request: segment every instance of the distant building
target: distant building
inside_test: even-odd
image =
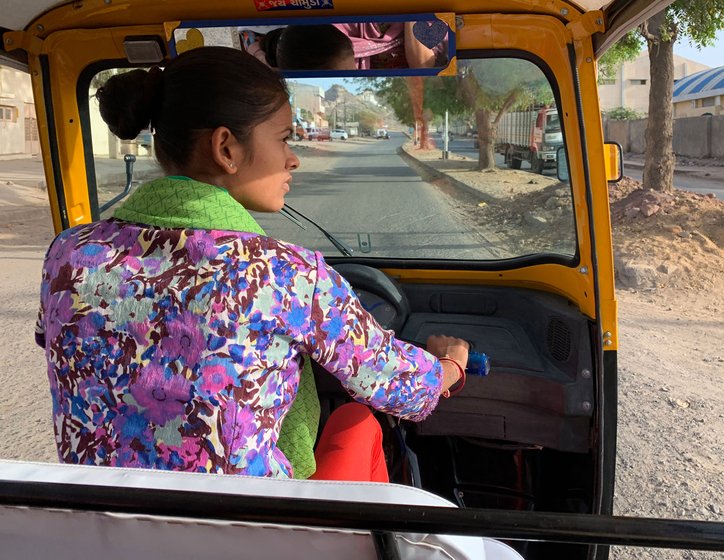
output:
[[[673,94],[674,112],[674,118],[700,116],[705,114],[720,115],[724,114],[723,106],[724,102],[724,65],[716,68],[701,71],[675,82]]]
[[[24,72],[5,66],[0,66],[0,155],[30,155],[39,153],[40,149],[35,108],[33,99],[30,75]]]
[[[370,89],[365,89],[357,96],[364,101],[373,105],[377,106],[381,105],[377,99],[374,91]]]
[[[288,85],[290,93],[292,109],[297,117],[301,117],[301,110],[304,109],[312,116],[310,124],[313,124],[319,127],[324,127],[328,126],[328,122],[323,103],[325,101],[324,90],[317,86],[290,81]]]
[[[648,101],[650,86],[650,68],[648,52],[646,51],[633,61],[622,64],[611,78],[599,80],[599,95],[601,110],[606,111],[620,107],[629,108],[641,113],[648,114]],[[696,73],[710,68],[705,65],[674,54],[674,79],[679,80]]]

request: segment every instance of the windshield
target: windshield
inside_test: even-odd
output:
[[[457,76],[316,79],[296,78],[288,81],[295,132],[289,140],[300,160],[286,203],[319,224],[357,255],[376,258],[488,261],[526,256],[575,256],[576,243],[570,185],[556,179],[556,151],[563,146],[563,135],[544,134],[551,127],[559,128],[553,88],[541,70],[531,62],[511,58],[460,60]],[[111,134],[98,115],[97,102],[91,98],[90,110],[97,183],[96,195],[101,208],[120,193],[125,183],[123,154],[134,154],[134,185],[163,174],[153,155],[153,137],[146,131],[133,141],[120,141]],[[339,250],[316,228],[306,223],[305,228],[279,214],[256,214],[259,223],[269,235],[330,255],[339,255]],[[93,78],[89,95],[112,73],[124,70],[109,70]],[[113,207],[100,211],[101,218],[112,215]]]
[[[548,112],[546,119],[546,130],[560,130],[560,123],[559,116],[557,112]]]

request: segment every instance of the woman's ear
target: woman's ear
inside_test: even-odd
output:
[[[222,173],[231,174],[235,174],[243,158],[243,148],[234,135],[228,128],[222,126],[215,129],[212,133],[210,138],[212,159]]]

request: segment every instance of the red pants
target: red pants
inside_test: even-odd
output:
[[[334,411],[326,423],[315,451],[316,472],[309,478],[319,480],[361,481],[389,482],[383,449],[381,428],[368,407],[358,403],[347,403]]]

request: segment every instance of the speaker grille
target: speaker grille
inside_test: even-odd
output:
[[[571,331],[565,322],[557,318],[552,318],[549,322],[547,330],[547,341],[548,349],[552,357],[559,362],[563,362],[567,361],[571,353]]]

